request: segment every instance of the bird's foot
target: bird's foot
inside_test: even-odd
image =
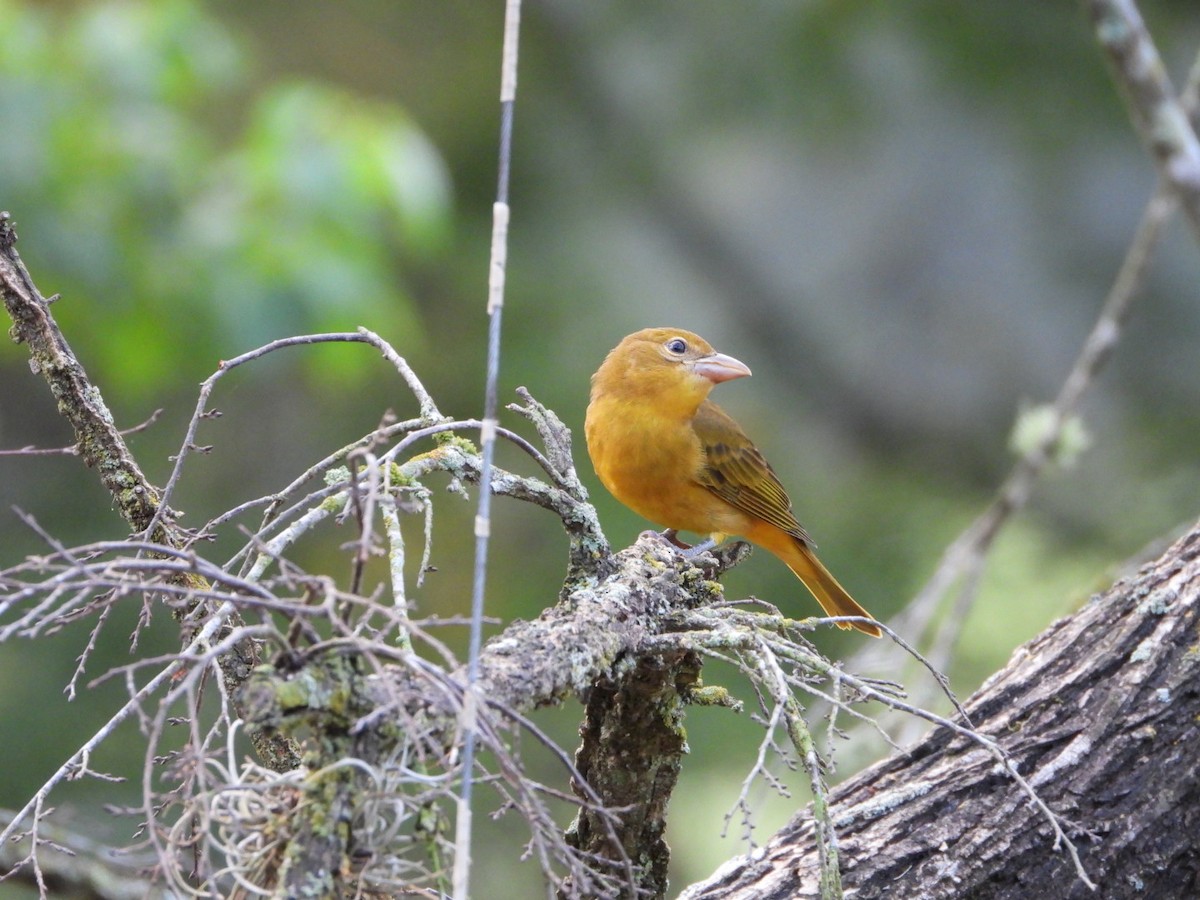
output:
[[[717,542],[710,538],[695,545],[690,545],[678,537],[678,529],[666,529],[661,532],[648,532],[672,546],[681,557],[690,560],[709,552],[717,546]]]
[[[689,559],[712,550],[719,545],[716,540],[709,538],[695,545],[691,545],[678,538],[678,529],[667,529],[662,532],[656,534],[681,552],[682,556]]]
[[[692,549],[692,546],[678,538],[678,529],[667,528],[662,532],[655,532],[656,535],[679,550],[686,551]]]
[[[718,545],[715,540],[710,538],[692,546],[680,545],[680,555],[690,560],[714,550]]]
[[[700,565],[707,570],[711,569],[717,574],[732,568],[750,555],[751,547],[746,541],[738,541],[719,543],[711,538],[705,540],[695,545],[690,545],[679,539],[677,529],[667,529],[663,532],[651,531],[642,532],[642,536],[650,536],[667,544],[683,559]]]

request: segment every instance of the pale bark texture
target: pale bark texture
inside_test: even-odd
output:
[[[975,727],[1003,746],[1044,801],[1071,824],[1085,870],[1098,887],[1094,893],[1077,877],[1068,854],[1055,850],[1046,820],[987,750],[940,727],[909,751],[884,760],[834,790],[831,801],[847,897],[870,898],[1150,898],[1168,900],[1200,896],[1200,532],[1195,528],[1159,558],[1016,651],[1008,665],[988,681],[965,706]],[[757,853],[730,861],[706,882],[684,893],[688,900],[799,898],[819,896],[817,858],[810,815],[800,814]]]

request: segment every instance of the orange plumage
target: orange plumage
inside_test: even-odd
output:
[[[788,494],[761,453],[730,416],[706,398],[716,384],[752,374],[742,362],[717,352],[699,336],[681,329],[649,328],[628,336],[613,349],[594,376],[585,425],[588,451],[600,480],[617,499],[649,520],[671,529],[708,534],[718,542],[728,534],[742,537],[778,556],[808,588],[829,616],[871,616],[853,600],[817,558],[811,541],[793,514]],[[874,625],[855,623],[849,626],[876,637],[882,632]]]

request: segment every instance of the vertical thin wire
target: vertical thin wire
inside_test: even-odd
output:
[[[481,430],[482,459],[478,508],[475,523],[476,548],[473,581],[467,681],[461,717],[463,738],[461,787],[456,820],[455,858],[452,883],[453,896],[458,900],[468,900],[471,852],[473,768],[476,742],[477,686],[482,632],[488,546],[490,534],[491,478],[497,423],[497,390],[502,312],[504,297],[509,215],[508,196],[514,104],[516,95],[520,0],[506,0],[500,95],[501,110],[497,197],[494,205],[487,310],[489,326],[483,424]]]

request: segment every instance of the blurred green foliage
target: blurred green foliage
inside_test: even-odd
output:
[[[34,269],[53,273],[53,289],[70,298],[61,308],[61,323],[68,333],[88,333],[99,380],[125,399],[159,396],[175,377],[186,383],[233,349],[252,346],[295,331],[343,329],[356,323],[388,321],[411,343],[424,338],[397,260],[397,245],[417,258],[435,257],[446,248],[450,225],[450,182],[439,152],[396,105],[372,102],[332,87],[304,81],[279,82],[251,91],[252,62],[228,29],[191,0],[83,5],[69,12],[3,2],[0,13],[0,116],[21,126],[0,130],[0,197],[18,219]],[[362,381],[368,370],[361,355],[344,357],[321,375]]]

